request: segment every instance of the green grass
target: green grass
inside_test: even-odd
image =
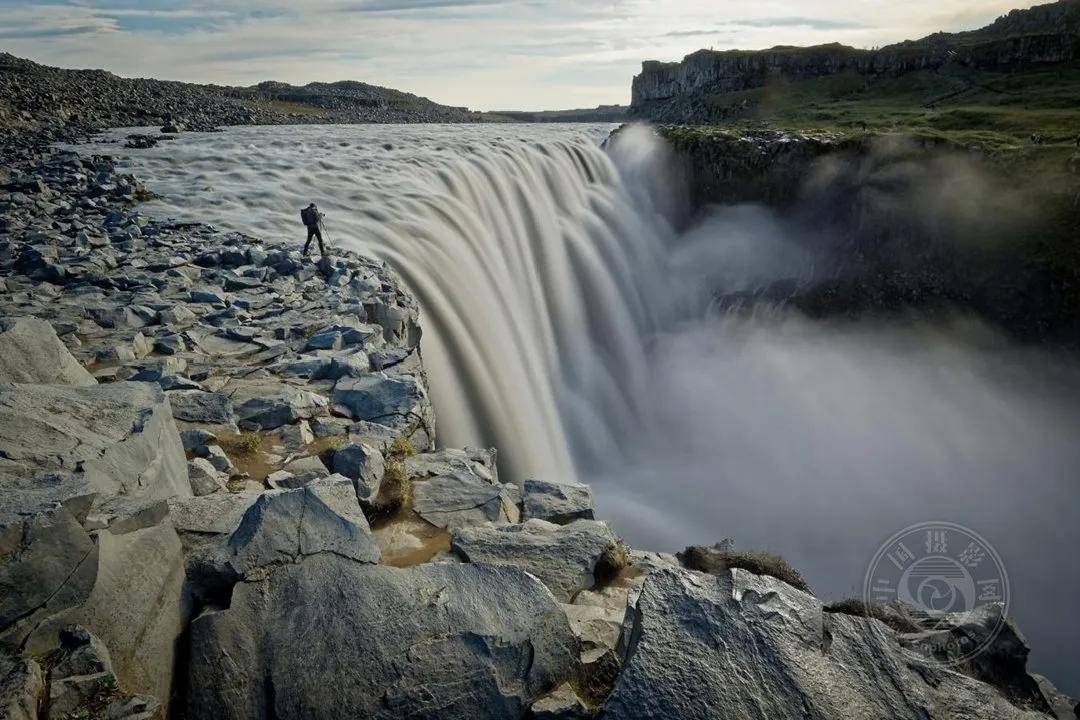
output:
[[[1047,144],[1073,144],[1080,131],[1080,63],[1068,63],[1045,67],[1036,67],[1010,72],[979,71],[955,65],[897,76],[867,76],[852,72],[792,82],[781,80],[761,88],[706,96],[703,102],[718,124],[733,126],[773,126],[790,130],[844,132],[864,130],[957,133],[987,133],[978,137],[980,142],[998,144],[1029,142],[1030,133],[1040,133]]]

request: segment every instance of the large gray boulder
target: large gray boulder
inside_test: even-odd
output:
[[[53,384],[76,386],[89,386],[98,384],[92,375],[78,363],[58,337],[50,323],[30,317],[0,318],[0,383]]]
[[[134,500],[191,496],[184,450],[165,395],[157,386],[144,383],[116,383],[103,386],[67,387],[56,385],[19,385],[0,388],[0,487],[6,500],[0,512],[0,527],[5,526],[5,510],[19,517],[60,502],[82,521],[94,505],[115,495]]]
[[[1042,718],[1046,715],[1012,706],[995,688],[953,670],[913,661],[910,654],[901,648],[894,633],[877,620],[823,612],[821,601],[776,579],[734,568],[716,576],[680,569],[657,570],[647,578],[634,608],[627,614],[631,622],[624,668],[602,711],[606,719],[662,717],[672,720],[725,717],[779,720],[883,718],[931,720],[937,718]]]
[[[421,433],[425,438],[418,447],[425,450],[434,438],[434,419],[432,407],[425,388],[421,381],[411,376],[389,376],[382,372],[358,378],[344,377],[336,382],[331,399],[335,411],[353,419],[378,423],[393,428],[406,438]]]
[[[27,654],[42,655],[54,649],[60,631],[69,624],[80,624],[101,638],[109,650],[117,677],[127,690],[154,696],[164,702],[171,696],[178,640],[187,622],[191,610],[184,584],[184,564],[180,541],[168,520],[123,534],[115,534],[107,529],[96,532],[94,548],[68,581],[59,586],[55,595],[21,621],[12,624],[0,634],[0,643],[21,646]]]
[[[377,563],[381,557],[366,518],[361,510],[352,481],[340,476],[312,482],[295,490],[271,491],[262,494],[246,511],[237,529],[203,559],[197,572],[208,587],[228,587],[240,580],[262,578],[280,565],[298,562],[306,556],[330,553],[362,563]]]
[[[437,451],[417,454],[406,459],[405,464],[406,473],[412,479],[449,475],[470,474],[490,484],[497,484],[497,473],[495,469],[494,450],[474,451],[477,455],[470,455],[468,450],[452,448],[445,448]],[[483,456],[478,454],[482,452],[487,454]]]
[[[334,472],[354,480],[360,502],[369,503],[374,501],[379,492],[385,471],[385,459],[379,449],[358,440],[336,450],[333,457],[333,468]]]
[[[540,578],[561,602],[569,602],[577,592],[594,587],[598,578],[615,574],[626,561],[626,548],[606,524],[598,521],[582,520],[561,527],[541,520],[529,520],[522,524],[489,524],[457,529],[452,538],[452,549],[468,562],[515,566],[524,569]]]
[[[375,719],[426,718],[477,720],[523,717],[530,703],[574,676],[577,645],[556,602],[539,581],[518,569],[477,565],[431,564],[402,569],[360,563],[326,552],[280,567],[259,582],[242,582],[234,588],[229,609],[208,611],[192,623],[187,717],[191,720],[237,720],[264,717],[313,720],[359,717]]]
[[[155,384],[119,383],[105,386],[15,385],[0,388],[0,488],[5,500],[0,506],[0,642],[40,656],[53,650],[60,627],[76,622],[90,629],[109,646],[120,680],[133,690],[167,699],[171,692],[176,640],[187,621],[187,611],[181,543],[168,518],[167,498],[191,495],[182,445],[164,393]]]
[[[519,518],[519,511],[514,503],[511,489],[481,481],[471,474],[461,473],[412,482],[413,510],[425,520],[438,527],[452,529],[492,522],[515,523]]]
[[[248,509],[258,500],[262,493],[256,492],[223,492],[199,497],[175,498],[169,500],[171,518],[176,529],[182,533],[194,533],[202,535],[227,535],[236,530]]]
[[[536,518],[559,524],[563,524],[580,519],[594,519],[592,491],[587,485],[576,483],[557,483],[534,479],[525,479],[523,486],[523,516],[527,519]]]
[[[0,716],[6,720],[37,720],[45,687],[44,677],[41,668],[36,661],[16,655],[0,647]]]

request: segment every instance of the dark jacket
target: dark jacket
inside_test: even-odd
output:
[[[301,212],[301,218],[303,222],[307,227],[312,228],[318,227],[322,215],[315,207],[306,207]]]

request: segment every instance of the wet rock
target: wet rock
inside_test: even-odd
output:
[[[593,504],[591,489],[586,485],[573,483],[562,484],[527,478],[524,482],[523,493],[523,515],[526,519],[536,518],[559,524],[565,524],[578,519],[594,519]]]
[[[620,568],[612,566],[626,560],[616,561],[620,550],[625,552],[621,542],[606,524],[596,521],[580,520],[561,527],[535,518],[522,524],[482,525],[458,529],[453,535],[452,544],[454,551],[470,562],[522,567],[540,578],[560,602],[569,602],[578,591],[592,588],[600,577],[613,575]]]
[[[192,623],[191,664],[188,716],[191,720],[263,717],[327,719],[345,716],[374,718],[437,717],[445,720],[522,717],[532,702],[573,675],[576,659],[576,646],[562,613],[542,584],[519,569],[476,565],[432,564],[400,569],[354,562],[336,555],[321,554],[281,567],[262,581],[236,585],[229,609],[205,613]]]
[[[32,318],[23,317],[19,318],[0,318],[0,383],[56,384],[78,386],[96,385],[94,378],[77,362],[57,336],[53,328],[49,323]]]

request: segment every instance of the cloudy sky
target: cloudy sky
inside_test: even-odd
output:
[[[417,93],[444,103],[482,109],[553,109],[628,102],[631,78],[643,59],[675,60],[699,48],[760,48],[780,44],[809,44],[837,41],[863,48],[922,36],[938,29],[955,30],[980,27],[1012,7],[1032,5],[1030,0],[659,0],[195,0],[187,2],[176,0],[0,0],[0,49],[41,62],[68,67],[101,67],[122,75],[247,85],[271,78],[300,84],[314,80],[356,79]]]

